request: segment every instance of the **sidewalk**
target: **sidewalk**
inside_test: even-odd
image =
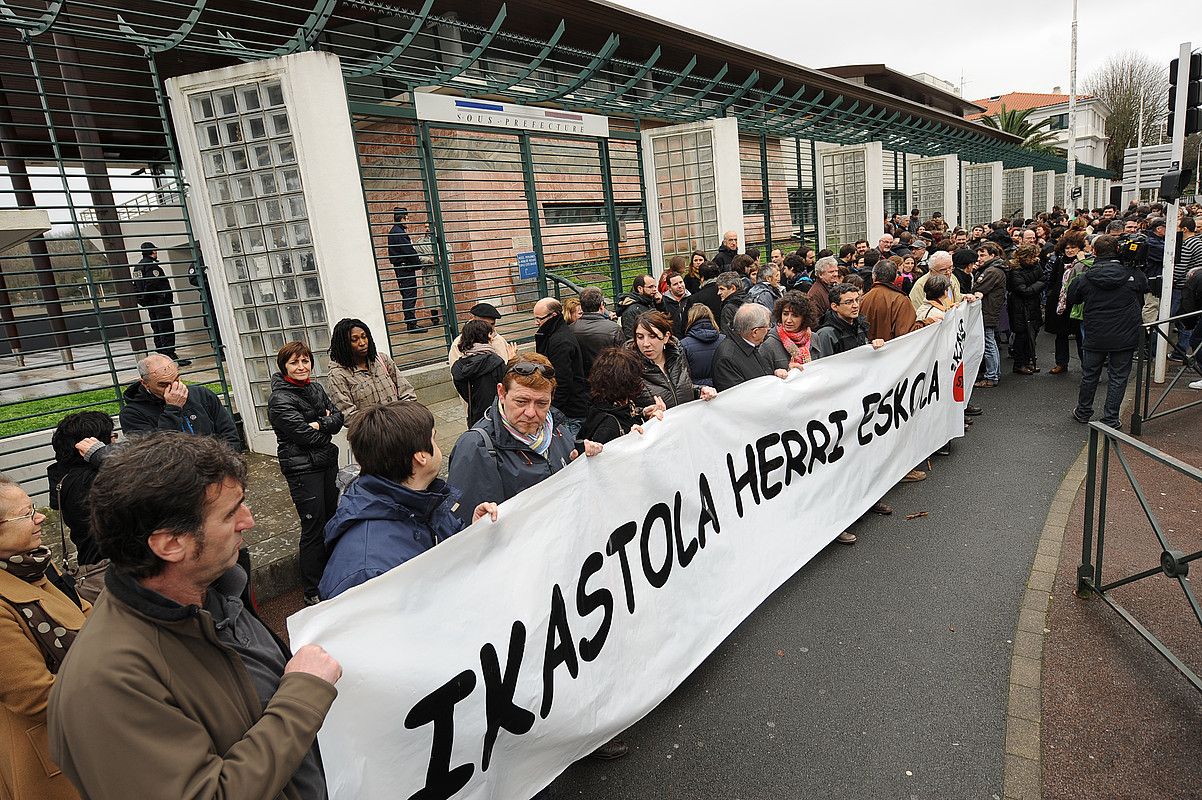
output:
[[[1068,516],[1048,616],[1043,652],[1041,741],[1042,797],[1048,800],[1099,798],[1202,798],[1202,695],[1099,597],[1075,597],[1076,572],[1081,556],[1085,486],[1080,487]],[[1202,632],[1177,581],[1159,574],[1114,590],[1111,595],[1195,672],[1202,671]],[[1157,566],[1161,549],[1122,469],[1112,455],[1107,506],[1104,579],[1111,580]],[[1202,486],[1136,453],[1124,452],[1172,547],[1188,554],[1202,549]],[[1145,424],[1139,440],[1189,464],[1202,466],[1202,407]],[[1196,399],[1199,393],[1185,388],[1169,397],[1176,403]]]

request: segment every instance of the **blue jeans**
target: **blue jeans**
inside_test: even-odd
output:
[[[1133,350],[1111,352],[1092,350],[1087,347],[1084,351],[1082,362],[1082,375],[1076,414],[1080,419],[1089,420],[1093,414],[1093,404],[1103,365],[1107,366],[1108,382],[1104,409],[1101,422],[1115,428],[1119,427],[1120,421],[1119,413],[1131,370],[1134,352]]]
[[[996,338],[997,332],[995,327],[985,326],[984,333],[983,379],[996,382],[1000,380],[1000,354]]]

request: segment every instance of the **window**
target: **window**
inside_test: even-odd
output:
[[[754,199],[750,200],[743,200],[743,214],[746,216],[754,216],[763,217],[767,212],[767,207],[766,202],[762,199]]]
[[[1047,127],[1047,129],[1052,131],[1068,129],[1068,114],[1065,113],[1050,116],[1050,122]]]
[[[599,201],[591,203],[544,203],[543,208],[546,225],[606,224],[605,204]],[[643,219],[643,207],[640,202],[614,203],[614,213],[618,221]]]

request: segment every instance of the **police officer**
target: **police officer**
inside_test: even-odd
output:
[[[421,259],[406,228],[407,208],[398,206],[394,208],[394,224],[388,234],[387,240],[389,261],[393,267],[400,289],[403,315],[408,333],[422,330],[416,319],[416,306],[418,290],[418,271],[421,267]]]
[[[152,242],[146,241],[139,246],[143,256],[137,266],[139,272],[135,280],[136,299],[138,304],[147,310],[153,332],[156,351],[176,361],[182,367],[190,364],[190,360],[178,358],[175,348],[175,334],[173,312],[173,296],[170,281],[157,258],[157,246]]]

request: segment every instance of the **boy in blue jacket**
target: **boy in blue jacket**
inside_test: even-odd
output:
[[[435,440],[434,417],[426,407],[414,401],[396,401],[362,410],[351,419],[347,437],[361,472],[339,501],[337,510],[325,528],[325,542],[330,555],[318,588],[322,600],[330,599],[413,558],[465,527],[455,512],[461,493],[438,477],[443,455]],[[496,503],[480,503],[473,512],[473,523],[486,515],[497,520]]]

